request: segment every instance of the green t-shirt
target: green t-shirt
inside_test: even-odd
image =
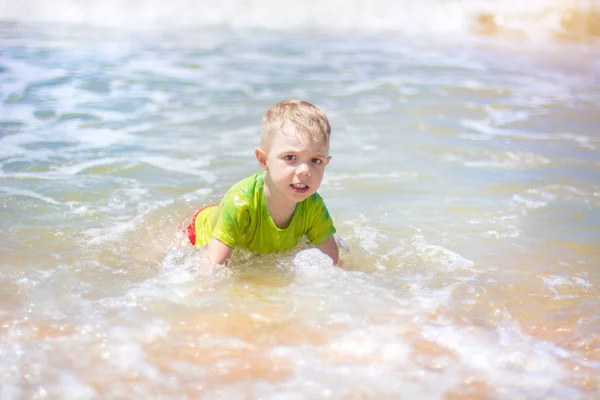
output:
[[[302,237],[306,236],[311,243],[318,245],[325,241],[336,232],[332,219],[321,196],[317,192],[297,205],[289,225],[286,229],[279,229],[271,218],[264,192],[264,170],[237,182],[225,195],[218,206],[209,207],[201,211],[195,219],[196,243],[197,248],[206,245],[213,236],[220,241],[233,248],[241,247],[260,254],[272,253],[294,248]]]

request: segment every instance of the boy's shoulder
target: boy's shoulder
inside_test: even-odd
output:
[[[328,214],[327,208],[323,199],[319,193],[316,192],[310,196],[300,203],[302,212],[306,214],[320,214],[324,211]]]
[[[314,193],[306,199],[303,201],[309,204],[324,203],[324,201],[321,195],[317,192]]]
[[[264,182],[263,184],[264,170],[257,173],[242,179],[229,188],[229,189],[222,198],[221,205],[226,208],[231,206],[236,207],[240,207],[254,209],[258,209],[263,198]]]
[[[232,186],[228,191],[235,191],[240,192],[246,195],[246,196],[250,196],[254,194],[258,191],[262,191],[264,184],[264,171],[260,171],[239,181]]]

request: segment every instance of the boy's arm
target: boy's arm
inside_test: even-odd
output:
[[[220,241],[214,237],[211,237],[206,249],[206,255],[208,259],[210,266],[222,265],[226,265],[233,252],[233,248]]]
[[[335,264],[341,266],[339,256],[339,249],[336,241],[333,234],[327,240],[320,244],[316,246],[317,248],[332,259]]]

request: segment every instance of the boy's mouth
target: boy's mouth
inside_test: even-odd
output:
[[[295,193],[301,193],[299,194],[305,193],[309,190],[309,186],[306,185],[301,183],[296,183],[298,184],[291,184],[290,186]]]

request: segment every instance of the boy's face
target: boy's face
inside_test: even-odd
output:
[[[324,174],[325,166],[330,162],[329,146],[322,143],[312,143],[292,126],[286,125],[283,130],[276,133],[272,139],[268,149],[257,148],[255,153],[260,165],[266,170],[268,174],[270,195],[277,196],[277,201],[288,201],[295,204],[304,200],[316,192],[320,185]]]

